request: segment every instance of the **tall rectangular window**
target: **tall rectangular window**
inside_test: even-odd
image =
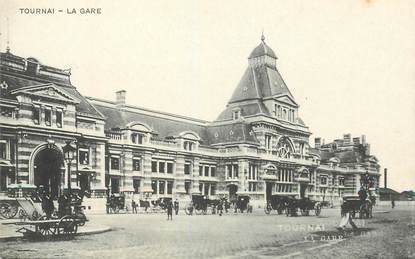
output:
[[[190,181],[185,181],[185,187],[184,185],[186,194],[189,194],[190,193],[191,183]]]
[[[200,193],[204,194],[203,193],[203,184],[201,183],[199,183],[199,189]]]
[[[165,173],[165,162],[159,162],[159,172],[161,173]]]
[[[199,176],[203,176],[203,166],[200,165],[199,168]]]
[[[50,108],[46,108],[44,111],[45,119],[45,123],[47,126],[51,126],[51,110]]]
[[[205,177],[209,177],[209,166],[205,166],[204,171],[204,175]]]
[[[120,168],[119,162],[119,158],[115,157],[111,157],[111,169],[114,170],[119,170]]]
[[[234,178],[239,178],[239,169],[238,165],[234,165],[233,168],[234,174]]]
[[[165,181],[159,181],[159,194],[164,194],[165,192]]]
[[[62,114],[63,114],[61,109],[57,109],[56,112],[56,124],[58,128],[62,128],[63,123],[63,119]]]
[[[138,159],[133,159],[133,171],[140,171],[141,169],[141,165],[140,161],[141,163],[140,159],[136,158]]]
[[[40,124],[40,107],[38,106],[34,106],[32,112],[33,116],[33,120],[35,124]]]
[[[204,195],[209,195],[210,184],[206,183],[204,185]]]
[[[7,159],[7,143],[5,140],[4,142],[0,142],[0,159]]]
[[[216,191],[217,187],[216,184],[211,184],[211,195],[216,195]]]
[[[167,194],[172,194],[173,185],[173,181],[168,181],[167,184]]]
[[[272,137],[269,135],[265,135],[265,148],[267,151],[271,151],[272,147]]]
[[[82,165],[89,165],[89,150],[87,149],[80,149],[79,152],[79,163]]]
[[[140,179],[133,179],[133,183],[134,193],[137,194],[139,193],[140,189]]]
[[[190,164],[185,164],[184,169],[184,174],[189,175],[190,175],[191,168]]]
[[[167,165],[167,173],[172,174],[173,172],[173,163],[168,162]]]
[[[211,177],[215,177],[216,175],[216,167],[211,167]]]
[[[157,172],[157,161],[152,161],[152,171],[153,173]]]
[[[157,194],[157,193],[158,187],[157,189],[158,185],[157,187],[157,181],[155,180],[152,181],[152,186],[153,194]]]

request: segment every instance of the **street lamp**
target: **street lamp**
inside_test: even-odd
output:
[[[68,193],[71,194],[71,177],[70,170],[71,164],[75,156],[75,154],[76,148],[73,147],[70,140],[66,141],[66,145],[63,148],[64,158],[68,165]]]

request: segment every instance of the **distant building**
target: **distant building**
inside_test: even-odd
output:
[[[239,195],[250,195],[254,204],[263,205],[266,199],[275,194],[283,195],[306,196],[315,199],[336,202],[344,194],[355,194],[360,186],[360,176],[368,172],[378,186],[379,179],[379,165],[364,137],[351,139],[350,134],[329,144],[321,143],[321,139],[316,139],[314,149],[309,144],[310,131],[299,115],[299,106],[276,67],[277,56],[262,38],[260,43],[251,53],[248,59],[248,66],[224,110],[215,121],[210,122],[148,109],[126,103],[126,91],[117,91],[115,102],[82,96],[70,81],[70,71],[47,66],[32,58],[24,59],[9,52],[1,53],[0,72],[1,93],[0,150],[0,190],[4,192],[10,183],[16,182],[45,186],[57,196],[62,186],[67,186],[66,167],[62,158],[62,147],[66,140],[75,139],[77,144],[77,162],[72,165],[71,184],[77,188],[90,190],[95,198],[104,197],[107,193],[125,193],[129,198],[133,193],[137,197],[154,199],[162,197],[178,198],[186,201],[194,194],[202,194],[211,198],[226,197],[232,199]]]

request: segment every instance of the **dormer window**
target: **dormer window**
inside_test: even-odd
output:
[[[343,177],[339,177],[339,186],[344,186],[345,184],[345,178]]]
[[[143,142],[144,136],[142,134],[136,133],[132,133],[131,136],[131,142],[135,144],[143,144]]]
[[[56,112],[56,124],[58,128],[62,128],[63,120],[62,113],[63,115],[62,109],[57,109]]]
[[[235,110],[233,112],[233,120],[237,120],[241,118],[241,110],[239,109]]]
[[[184,141],[184,149],[188,151],[192,151],[194,149],[195,143],[191,141]]]
[[[32,118],[34,123],[36,124],[40,124],[40,107],[38,106],[34,106],[33,109],[32,114],[33,114]]]
[[[83,149],[79,149],[79,163],[82,165],[89,165],[90,160],[89,159],[89,150],[87,149],[81,148]]]
[[[46,108],[44,111],[45,118],[45,122],[46,126],[51,126],[51,110],[50,108]]]

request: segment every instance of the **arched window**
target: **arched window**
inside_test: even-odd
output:
[[[278,142],[277,149],[277,156],[281,158],[290,158],[292,153],[293,153],[293,149],[289,141],[286,137],[284,137]]]

